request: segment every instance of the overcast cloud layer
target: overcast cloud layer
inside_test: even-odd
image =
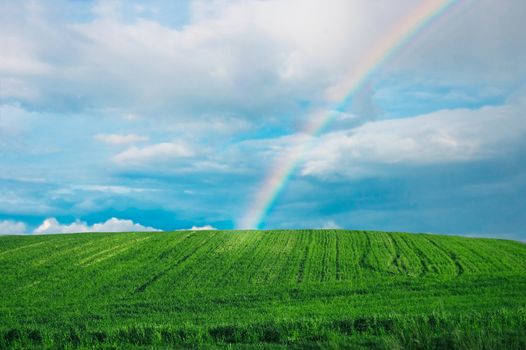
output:
[[[526,57],[525,1],[462,1],[416,34],[375,71],[316,140],[300,134],[312,111],[330,110],[326,95],[389,31],[423,1],[312,0],[268,1],[179,1],[172,5],[162,1],[7,1],[0,2],[0,230],[1,234],[235,228],[264,179],[285,151],[308,139],[302,161],[263,222],[263,228],[331,227],[466,234],[526,240],[525,163]]]

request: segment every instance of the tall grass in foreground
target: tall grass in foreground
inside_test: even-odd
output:
[[[289,346],[306,347],[362,347],[382,349],[448,349],[452,348],[473,349],[524,349],[526,345],[526,309],[522,308],[518,310],[503,309],[490,313],[468,313],[460,315],[445,313],[435,313],[415,316],[395,315],[372,316],[357,318],[347,318],[330,321],[316,318],[297,320],[280,320],[273,322],[242,324],[226,324],[209,327],[203,327],[190,323],[178,325],[160,325],[139,323],[120,327],[114,324],[105,324],[98,329],[87,329],[82,322],[64,325],[63,329],[58,329],[34,325],[29,327],[4,330],[0,339],[0,348],[22,348],[40,347],[53,348],[86,347],[127,348],[137,346],[155,346],[159,347],[209,345],[256,345],[270,347]]]

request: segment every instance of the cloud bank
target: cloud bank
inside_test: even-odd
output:
[[[356,177],[363,176],[380,175],[390,166],[398,166],[402,165],[421,166],[436,164],[459,163],[485,159],[498,158],[514,152],[516,147],[526,135],[526,121],[524,114],[526,99],[510,99],[507,105],[492,107],[486,107],[475,110],[460,109],[444,110],[425,115],[407,118],[369,122],[356,128],[326,133],[316,140],[312,150],[306,157],[302,170],[302,175]]]
[[[35,234],[47,234],[70,233],[99,232],[150,232],[161,231],[155,228],[141,225],[130,220],[111,218],[104,222],[91,225],[81,221],[76,221],[70,224],[61,224],[56,218],[48,218],[43,221],[41,225],[36,228],[33,232]]]
[[[3,220],[1,221],[0,222],[0,235],[11,234],[22,234],[26,232],[26,227],[25,223],[21,222],[18,222],[10,220]]]

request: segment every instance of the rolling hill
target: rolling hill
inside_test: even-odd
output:
[[[356,347],[379,348],[526,348],[526,245],[512,241],[435,235],[335,230],[270,231],[189,231],[142,233],[103,233],[33,236],[0,236],[0,348],[83,348],[200,347],[279,348]]]

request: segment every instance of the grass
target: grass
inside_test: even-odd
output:
[[[157,233],[122,233],[0,237],[0,348],[196,348],[369,348],[388,349],[425,348],[526,349],[526,245],[512,241],[433,235],[333,230],[306,230],[301,231],[188,231]]]

